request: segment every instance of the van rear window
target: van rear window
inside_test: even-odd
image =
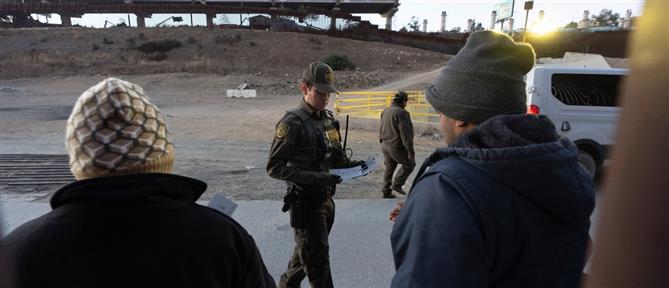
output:
[[[551,80],[551,91],[554,97],[566,105],[583,106],[596,106],[613,107],[618,105],[618,97],[620,91],[623,75],[605,75],[583,74],[553,74]]]

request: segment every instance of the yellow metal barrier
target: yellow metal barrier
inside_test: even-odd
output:
[[[380,119],[380,115],[384,108],[391,105],[392,99],[397,92],[395,91],[384,91],[380,92],[343,92],[337,95],[334,106],[336,115],[349,115],[354,118]],[[409,97],[409,101],[406,108],[411,114],[412,122],[423,123],[439,123],[439,115],[427,102],[423,91],[406,91]]]

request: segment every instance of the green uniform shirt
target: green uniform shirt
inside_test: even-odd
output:
[[[303,99],[298,108],[287,112],[277,125],[266,169],[269,175],[273,178],[286,181],[289,185],[293,185],[304,191],[330,191],[331,187],[323,184],[323,180],[329,178],[328,168],[343,168],[349,166],[349,161],[345,156],[342,147],[338,123],[330,111],[315,111]]]

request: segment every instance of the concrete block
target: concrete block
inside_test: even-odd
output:
[[[241,90],[237,89],[231,89],[227,90],[227,97],[230,98],[256,98],[257,96],[256,90],[254,89]]]

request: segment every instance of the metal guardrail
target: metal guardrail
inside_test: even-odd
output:
[[[379,92],[343,92],[337,95],[334,105],[336,115],[348,115],[353,118],[372,119],[378,120],[383,109],[391,105],[393,97],[398,91],[381,91]],[[426,102],[424,91],[406,91],[409,97],[409,101],[406,108],[411,114],[412,122],[417,123],[439,123],[439,114]]]

